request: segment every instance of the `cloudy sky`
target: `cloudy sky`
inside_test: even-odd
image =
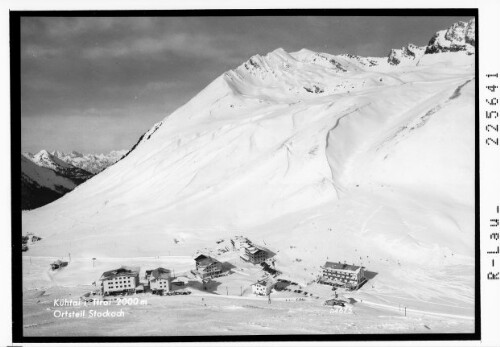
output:
[[[41,149],[88,152],[105,152],[115,149],[128,149],[136,142],[140,135],[192,97],[220,74],[239,65],[255,54],[264,54],[279,47],[291,52],[304,48],[335,54],[348,53],[367,56],[386,56],[391,48],[398,48],[410,42],[424,46],[437,30],[445,29],[456,21],[470,19],[461,17],[226,17],[171,18],[165,17],[121,18],[54,18],[26,17],[21,20],[21,53],[22,151],[36,152]]]

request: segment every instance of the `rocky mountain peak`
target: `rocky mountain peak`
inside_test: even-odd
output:
[[[393,65],[397,65],[404,61],[413,61],[421,57],[424,53],[426,47],[420,47],[412,43],[411,43],[406,46],[404,46],[400,49],[392,49],[390,52],[387,60],[389,64]]]
[[[446,52],[450,52],[465,51],[470,54],[475,53],[475,19],[471,19],[469,22],[460,21],[455,23],[447,29],[439,31],[431,38],[425,52],[427,54]]]

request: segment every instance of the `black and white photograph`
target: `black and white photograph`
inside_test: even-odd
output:
[[[478,20],[477,8],[429,10],[333,9],[130,11],[10,11],[12,159],[12,283],[14,330],[18,342],[193,341],[393,340],[476,339],[480,337],[479,277],[478,118]],[[482,144],[495,146],[494,137]]]

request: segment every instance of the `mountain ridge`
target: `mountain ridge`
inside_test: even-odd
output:
[[[59,198],[76,187],[77,184],[72,180],[64,176],[49,168],[37,165],[27,157],[21,154],[21,206],[22,210],[30,210],[47,204]]]

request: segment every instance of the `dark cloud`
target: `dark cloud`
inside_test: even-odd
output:
[[[466,18],[444,17],[215,17],[87,18],[57,18],[27,17],[22,19],[21,28],[22,150],[36,151],[42,148],[87,151],[107,151],[131,146],[144,131],[188,100],[220,74],[240,64],[254,54],[264,54],[279,47],[291,52],[304,48],[336,54],[345,53],[374,56],[385,56],[390,49],[412,42],[421,45],[426,44],[434,32]]]

